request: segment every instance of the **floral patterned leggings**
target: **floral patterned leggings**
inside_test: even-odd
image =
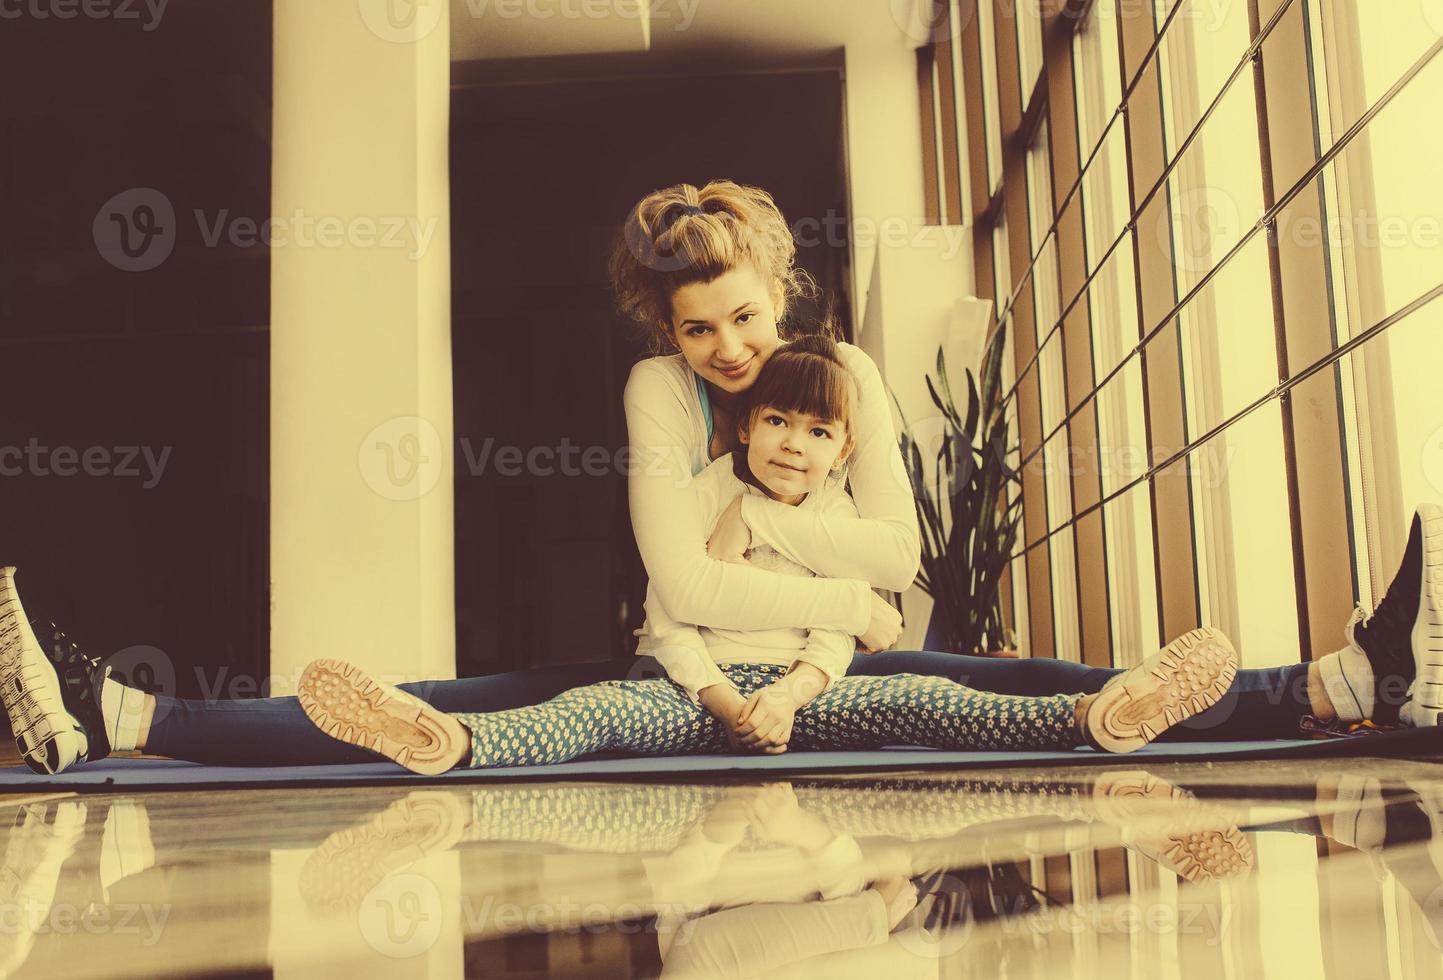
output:
[[[847,676],[797,711],[789,744],[790,750],[871,749],[891,745],[912,745],[957,750],[1049,750],[1074,748],[1082,744],[1074,720],[1078,694],[1035,697],[1001,695],[973,690],[944,677],[910,674]],[[567,691],[539,705],[489,713],[453,713],[472,732],[471,768],[521,767],[559,763],[595,752],[622,752],[646,755],[719,754],[729,751],[723,727],[706,709],[693,703],[681,687],[667,679],[606,681]],[[786,675],[786,666],[769,664],[729,664],[721,668],[744,698]]]

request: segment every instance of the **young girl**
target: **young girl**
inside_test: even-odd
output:
[[[1236,673],[1236,654],[1221,633],[1195,630],[1157,653],[1099,694],[1021,697],[979,693],[943,677],[899,674],[882,677],[845,677],[855,640],[848,631],[824,627],[739,630],[689,625],[673,616],[654,588],[647,601],[647,644],[671,678],[607,682],[567,692],[539,706],[494,713],[444,713],[338,660],[316,660],[302,673],[300,704],[319,729],[344,742],[373,750],[421,774],[435,774],[461,765],[476,768],[544,765],[602,751],[673,754],[721,751],[728,744],[755,750],[875,748],[898,743],[954,749],[1059,749],[1089,745],[1108,752],[1130,752],[1223,696]],[[854,382],[832,341],[816,336],[774,351],[736,412],[737,435],[745,450],[713,462],[688,487],[692,513],[710,529],[733,501],[757,495],[800,511],[845,515],[856,511],[844,488],[846,462],[855,449]],[[774,567],[787,578],[810,579],[812,573],[771,549],[757,548],[749,561],[741,554],[726,554],[727,561]]]
[[[908,588],[921,558],[915,511],[879,371],[863,351],[845,343],[837,348],[857,387],[848,482],[859,516],[792,507],[758,493],[737,497],[712,532],[703,526],[688,487],[695,473],[733,448],[736,405],[783,339],[788,303],[807,289],[787,223],[766,191],[717,180],[699,189],[685,183],[647,194],[628,214],[609,265],[620,305],[666,353],[637,363],[624,393],[633,466],[629,479],[633,528],[655,594],[678,620],[719,629],[832,629],[856,635],[866,650],[884,650],[896,641],[901,617],[870,590]],[[0,569],[0,690],[21,755],[38,772],[55,773],[121,748],[218,765],[334,764],[364,759],[366,754],[319,734],[294,699],[186,700],[140,692],[109,677],[107,669],[50,628],[32,627],[21,604],[12,567]],[[1321,660],[1262,670],[1241,670],[1227,701],[1163,736],[1191,739],[1296,738],[1307,719],[1432,725],[1443,713],[1443,633],[1417,624],[1443,606],[1443,510],[1425,507],[1415,517],[1405,563],[1373,618],[1349,631],[1347,646]],[[925,674],[943,676],[979,690],[1024,695],[1096,692],[1122,671],[1057,660],[999,659],[938,652],[893,652],[854,656],[850,675]],[[635,675],[637,661],[631,658],[401,686],[444,711],[497,711],[537,704],[574,687]],[[817,573],[816,579],[718,559],[707,552],[710,532],[720,553],[737,554],[758,543]]]

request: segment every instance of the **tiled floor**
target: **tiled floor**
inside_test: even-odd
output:
[[[1360,760],[1341,762],[1207,764],[809,779],[763,785],[566,783],[429,788],[201,792],[0,799],[0,975],[51,977],[134,975],[418,976],[945,977],[1443,977],[1443,764]],[[885,894],[906,893],[911,878],[926,892],[920,907],[890,930]]]

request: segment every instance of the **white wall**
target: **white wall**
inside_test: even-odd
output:
[[[315,656],[341,657],[392,680],[455,677],[455,646],[448,144],[449,82],[448,32],[439,5],[407,35],[353,0],[308,0],[276,5],[274,20],[273,215],[296,224],[292,236],[272,243],[271,352],[271,692],[289,693],[302,667]]]
[[[914,45],[899,33],[891,41],[846,48],[846,110],[853,239],[855,309],[862,312],[856,340],[878,363],[884,377],[913,426],[924,426],[935,413],[923,377],[934,369],[938,344],[946,344],[954,384],[964,363],[974,365],[978,352],[977,309],[967,302],[976,290],[970,228],[926,225],[920,114]],[[898,647],[920,650],[931,601],[915,587],[902,597],[907,628]]]

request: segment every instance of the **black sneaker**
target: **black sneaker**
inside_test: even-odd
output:
[[[50,623],[39,630],[47,639],[43,645],[25,614],[14,580],[15,567],[0,568],[0,700],[4,704],[20,754],[32,771],[44,774],[59,774],[78,762],[104,758],[111,750],[100,707],[100,689],[109,667],[101,668],[97,658],[88,657]]]
[[[94,761],[107,757],[112,751],[112,734],[104,722],[101,704],[101,694],[104,682],[111,675],[112,667],[101,664],[101,658],[87,654],[53,622],[32,623],[32,627],[42,642],[60,681],[64,706],[85,736],[86,744],[78,761]]]
[[[1375,676],[1373,723],[1380,725],[1406,724],[1418,727],[1437,726],[1443,716],[1443,507],[1427,503],[1416,510],[1403,560],[1383,600],[1369,617],[1360,607],[1354,614],[1345,631],[1351,644],[1367,656]]]

